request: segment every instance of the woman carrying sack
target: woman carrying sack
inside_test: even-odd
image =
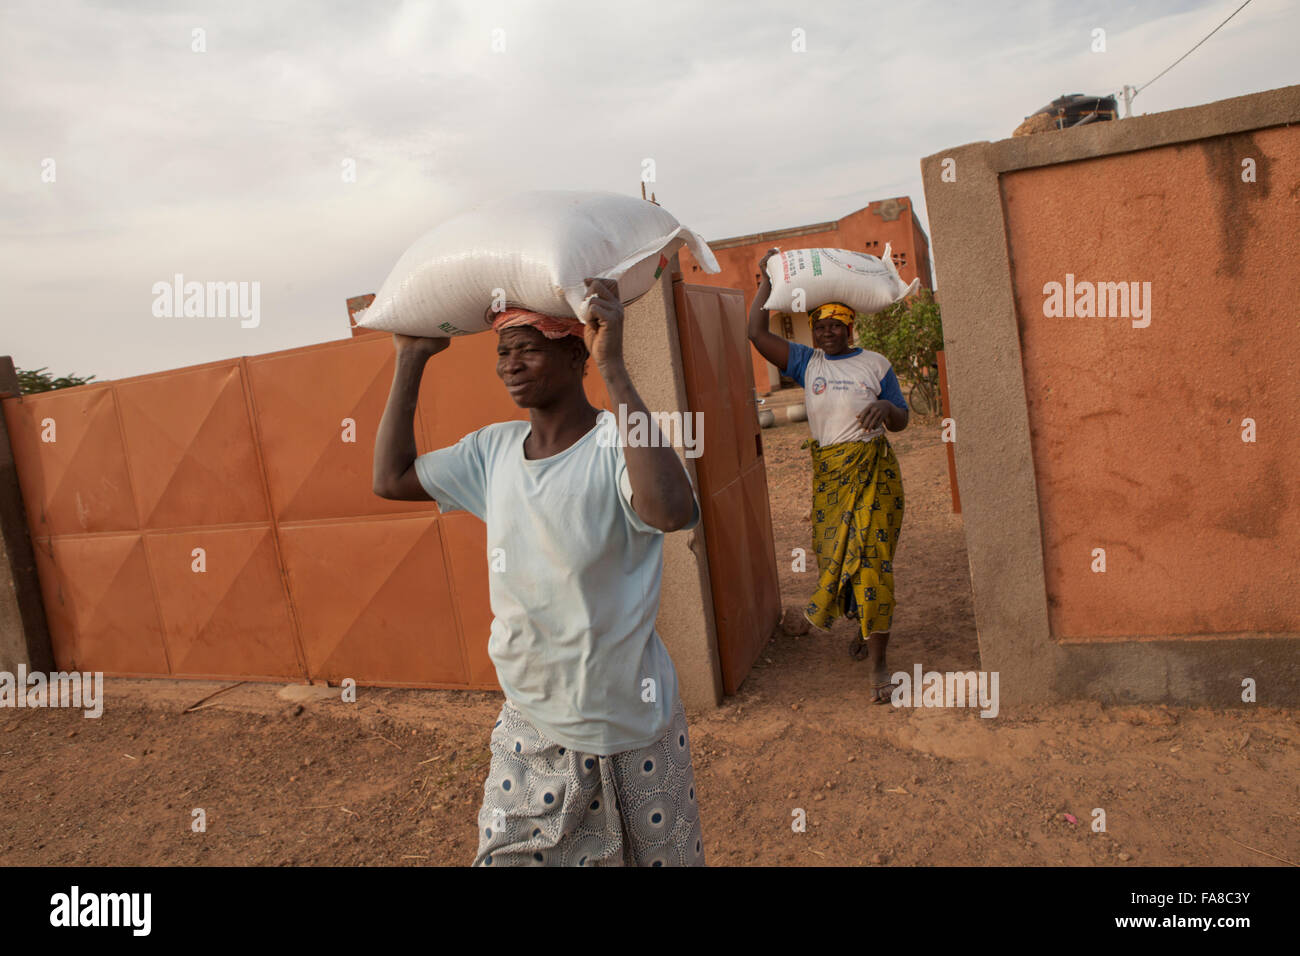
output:
[[[506,699],[489,739],[491,756],[480,812],[476,866],[703,866],[704,846],[685,715],[674,664],[655,627],[660,597],[664,536],[698,526],[701,511],[688,472],[673,448],[623,435],[613,413],[591,406],[582,383],[588,357],[594,360],[612,404],[649,417],[624,363],[624,309],[616,281],[587,278],[586,322],[514,307],[498,314],[491,325],[498,335],[496,371],[511,398],[530,418],[488,424],[453,444],[419,455],[413,428],[421,378],[430,359],[447,348],[451,339],[394,335],[397,357],[393,384],[376,439],[373,491],[388,500],[437,501],[440,513],[463,510],[485,521],[487,555],[498,550],[510,559],[489,574],[489,601],[493,615],[487,649]]]
[[[762,308],[772,290],[766,262],[779,251],[771,248],[760,262],[761,281],[748,316],[748,338],[764,357],[805,388],[805,403],[812,439],[802,447],[811,447],[813,488],[813,542],[819,569],[818,585],[803,613],[813,626],[826,631],[839,615],[860,621],[849,647],[852,658],[872,661],[872,702],[888,703],[892,686],[886,666],[886,649],[894,611],[893,556],[900,536],[904,505],[901,471],[884,430],[901,431],[908,424],[909,412],[890,362],[881,354],[850,346],[855,311],[841,303],[825,303],[810,311],[809,318],[815,349],[777,336],[768,329],[768,311]]]

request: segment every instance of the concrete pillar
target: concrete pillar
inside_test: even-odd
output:
[[[660,603],[656,627],[676,666],[682,700],[687,711],[711,710],[721,702],[723,693],[705,538],[701,524],[691,531],[666,534],[663,551],[664,564]],[[633,384],[651,412],[690,412],[670,277],[681,269],[675,256],[654,287],[626,309],[624,332],[624,356]],[[685,458],[680,447],[678,451],[699,493],[694,460]]]
[[[27,521],[5,415],[0,413],[0,536],[4,539],[0,552],[0,671],[15,672],[20,663],[30,670],[49,672],[54,669],[52,649]],[[20,393],[15,366],[10,356],[0,356],[0,405],[19,399]]]

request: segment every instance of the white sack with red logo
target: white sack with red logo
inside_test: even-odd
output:
[[[831,302],[843,303],[861,314],[879,312],[917,291],[920,285],[919,277],[910,284],[903,281],[891,258],[890,245],[886,243],[882,257],[847,250],[827,248],[802,249],[783,252],[769,259],[766,266],[772,289],[763,309],[803,314]]]

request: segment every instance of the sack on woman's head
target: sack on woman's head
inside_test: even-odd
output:
[[[704,240],[658,205],[633,197],[608,192],[534,191],[489,203],[442,223],[415,242],[398,261],[369,308],[356,319],[358,326],[403,334],[436,337],[474,333],[490,329],[493,315],[514,306],[549,315],[585,319],[586,277],[616,279],[624,304],[647,292],[666,267],[675,250],[685,243],[706,272],[721,271]]]

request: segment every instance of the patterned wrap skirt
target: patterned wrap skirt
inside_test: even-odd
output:
[[[478,820],[480,840],[474,866],[704,866],[704,848],[684,708],[678,696],[669,730],[660,740],[645,748],[606,756],[580,753],[548,739],[507,698],[491,735],[491,761]]]
[[[811,447],[813,466],[813,536],[819,571],[818,587],[804,610],[805,617],[817,628],[827,630],[840,615],[860,620],[861,636],[890,631],[895,608],[892,560],[901,532],[904,507],[903,487],[898,462],[884,434],[864,442],[845,442],[823,447],[815,441],[805,442],[804,447]]]

